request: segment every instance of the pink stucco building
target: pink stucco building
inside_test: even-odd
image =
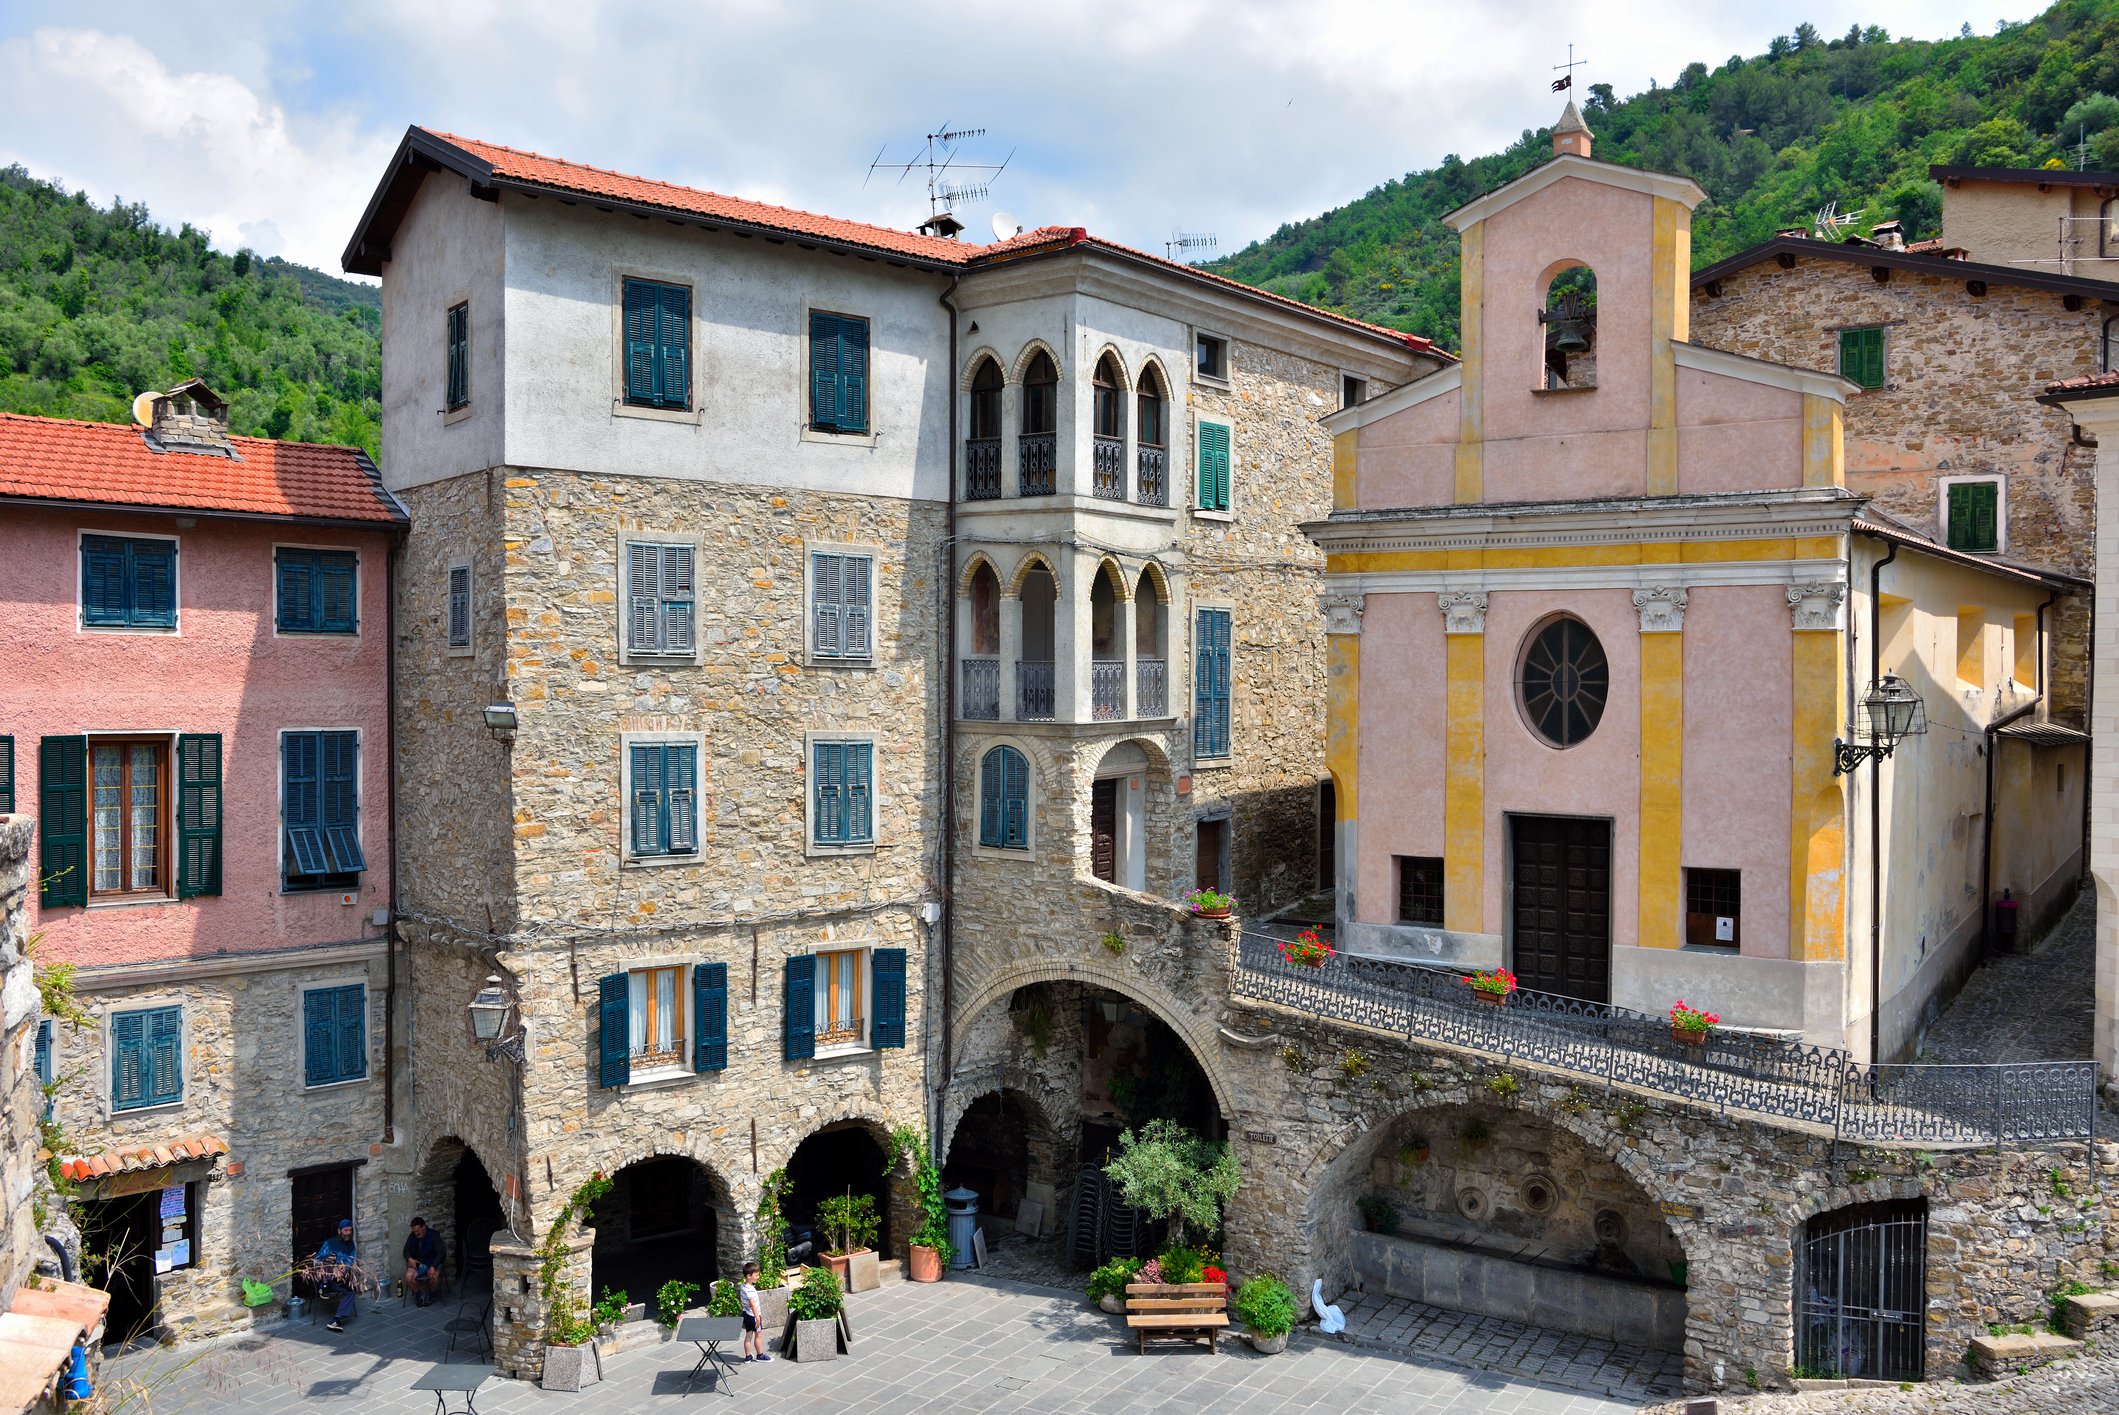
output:
[[[73,963],[93,1027],[46,1023],[37,1048],[74,1158],[89,1176],[88,1238],[135,1254],[113,1277],[112,1337],[213,1319],[233,1297],[208,1271],[283,1272],[306,1245],[302,1211],[349,1205],[352,1168],[384,1134],[390,869],[389,565],[406,516],[360,451],[229,436],[220,399],[195,384],[140,400],[133,427],[0,414],[0,807],[36,820],[35,887],[29,908],[40,961]],[[134,1145],[167,1146],[181,1162],[143,1170],[99,1157]],[[320,1186],[311,1171],[336,1164],[343,1171]],[[141,1199],[165,1196],[151,1216]]]

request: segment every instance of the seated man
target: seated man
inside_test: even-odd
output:
[[[340,1221],[335,1235],[321,1245],[311,1267],[320,1298],[336,1295],[338,1300],[334,1316],[327,1329],[342,1333],[345,1321],[355,1315],[355,1291],[360,1281],[353,1221],[349,1218]]]
[[[405,1284],[407,1290],[413,1292],[418,1306],[427,1307],[442,1288],[443,1246],[438,1234],[429,1228],[424,1218],[415,1216],[411,1221],[408,1237],[403,1250],[406,1263]]]

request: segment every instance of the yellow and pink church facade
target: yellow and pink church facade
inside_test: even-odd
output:
[[[1461,234],[1463,363],[1327,417],[1335,441],[1334,512],[1305,528],[1325,554],[1331,692],[1327,752],[1338,810],[1339,934],[1348,952],[1464,967],[1510,967],[1524,986],[1658,1014],[1678,999],[1721,1014],[1724,1025],[1795,1034],[1878,1060],[1901,1059],[1980,954],[1992,900],[2009,888],[2027,920],[2065,904],[2081,865],[2082,745],[2044,721],[2045,607],[2079,580],[1957,550],[1873,511],[1843,484],[1842,415],[1854,382],[1688,343],[1691,212],[1705,196],[1689,179],[1598,162],[1572,105],[1554,130],[1555,158],[1445,218]],[[1864,700],[1887,674],[1919,697],[1926,730],[1842,773],[1837,743],[1861,732]]]

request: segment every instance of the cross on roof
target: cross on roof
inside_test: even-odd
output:
[[[1552,66],[1555,71],[1566,71],[1561,78],[1552,82],[1552,91],[1558,92],[1572,88],[1572,70],[1577,67],[1586,67],[1586,61],[1577,61],[1573,58],[1574,48],[1571,42],[1568,46],[1568,60],[1565,64]]]

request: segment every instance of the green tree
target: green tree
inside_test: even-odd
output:
[[[1106,1164],[1106,1172],[1118,1186],[1125,1203],[1167,1223],[1171,1242],[1184,1242],[1188,1229],[1203,1239],[1220,1229],[1223,1210],[1240,1186],[1240,1168],[1226,1144],[1205,1140],[1170,1119],[1157,1119],[1121,1135],[1119,1153]]]

